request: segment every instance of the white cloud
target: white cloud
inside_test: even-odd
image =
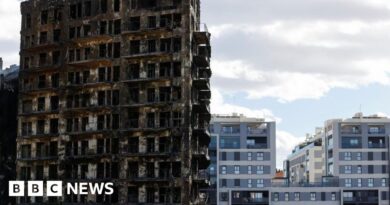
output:
[[[252,109],[242,106],[226,103],[224,101],[222,93],[217,89],[213,88],[212,91],[211,112],[214,114],[230,114],[234,113],[243,114],[248,117],[251,117],[262,118],[268,121],[282,122],[281,121],[281,119],[275,116],[274,115],[271,110],[265,109]]]
[[[0,57],[2,57],[4,62],[4,67],[7,67],[12,64],[19,64],[19,46],[21,18],[20,11],[20,2],[16,0],[2,0],[0,3],[0,23],[1,27],[0,32]]]
[[[305,140],[305,138],[303,137],[297,137],[288,132],[280,130],[276,130],[276,150],[277,150],[276,154],[277,168],[281,169],[282,167],[283,169],[283,162],[292,151],[294,147]]]

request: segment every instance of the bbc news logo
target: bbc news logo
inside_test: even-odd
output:
[[[27,181],[27,187],[24,186],[26,185],[25,181],[9,181],[9,197],[17,197],[26,195],[25,191],[27,190],[27,196],[44,196],[44,190],[46,196],[52,197],[59,196],[63,196],[63,181],[46,181],[46,189],[44,189],[44,181]],[[72,194],[79,195],[86,195],[90,194],[95,195],[112,195],[114,191],[113,187],[113,183],[94,183],[81,182],[77,183],[66,183],[66,187],[65,190],[67,196]]]

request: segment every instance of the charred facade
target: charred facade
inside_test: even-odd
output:
[[[98,195],[53,197],[18,198],[18,203],[69,203],[156,204],[203,204],[208,197],[200,194],[198,190],[209,184],[206,170],[209,164],[208,149],[210,138],[208,127],[210,116],[209,104],[211,95],[209,80],[211,76],[210,63],[210,35],[205,25],[200,24],[200,0],[30,0],[22,3],[21,62],[17,148],[17,178],[23,180],[52,180],[98,182],[107,181],[115,183],[115,194],[103,196]]]

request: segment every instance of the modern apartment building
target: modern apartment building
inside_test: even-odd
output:
[[[385,117],[380,117],[376,115],[370,116],[365,116],[361,113],[357,113],[353,118],[347,119],[336,119],[326,121],[324,128],[324,138],[323,142],[324,158],[324,174],[330,176],[338,176],[341,188],[343,188],[344,204],[354,204],[358,201],[369,203],[389,204],[389,152],[390,119]]]
[[[285,171],[286,175],[289,179],[289,182],[293,184],[306,183],[321,183],[323,174],[322,171],[322,158],[323,160],[322,151],[322,128],[318,128],[313,136],[310,135],[306,136],[306,141],[296,146],[285,162]]]
[[[210,117],[209,107],[210,94],[210,35],[205,25],[200,24],[200,0],[29,0],[21,3],[22,22],[20,59],[21,63],[17,148],[17,178],[21,180],[62,180],[66,182],[114,182],[114,195],[68,195],[64,197],[20,197],[18,203],[88,203],[133,204],[203,204],[205,199],[198,191],[209,184],[208,178],[203,174],[209,165],[208,148],[210,137],[208,130]]]
[[[218,204],[269,204],[271,181],[274,176],[276,164],[275,153],[276,149],[275,140],[275,122],[268,122],[263,119],[253,118],[249,118],[242,115],[232,114],[234,115],[213,115],[211,120],[210,129],[213,136],[216,136],[215,141],[217,162],[212,169],[217,172],[217,197]]]
[[[274,184],[271,190],[272,194],[271,204],[324,204],[361,205],[365,204],[374,205],[389,205],[389,149],[390,119],[386,117],[381,117],[376,115],[368,116],[358,113],[354,117],[347,119],[334,119],[326,121],[321,135],[322,141],[322,178],[320,182],[310,183],[293,183],[286,178],[284,183]],[[318,172],[318,167],[305,166],[308,167],[309,173]],[[314,137],[313,142],[319,141],[320,137]],[[313,156],[317,159],[320,155],[310,155],[305,157]],[[310,145],[302,149],[311,150]],[[292,170],[291,165],[288,170]]]

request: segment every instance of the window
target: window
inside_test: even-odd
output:
[[[356,155],[356,160],[361,161],[362,159],[362,153],[361,152],[357,152]]]
[[[361,137],[342,137],[342,148],[362,148]]]
[[[129,30],[132,31],[136,31],[140,29],[140,17],[131,17],[130,20]]]
[[[311,201],[315,201],[316,199],[316,193],[315,192],[311,192],[310,195],[310,199]]]
[[[225,166],[221,166],[221,174],[225,174],[223,175],[227,174],[227,167]]]
[[[234,160],[236,161],[240,161],[240,152],[234,152]]]
[[[148,28],[153,29],[151,28],[156,28],[156,16],[149,16],[148,19]]]
[[[221,185],[222,187],[226,187],[227,185],[227,180],[225,179],[221,179]]]
[[[122,0],[114,0],[114,10],[115,12],[119,12],[120,10],[121,2],[120,1]]]
[[[264,187],[264,180],[262,179],[257,179],[256,183],[256,187],[259,188]]]
[[[247,154],[247,160],[250,161],[252,160],[252,154],[253,153],[249,152]]]
[[[344,155],[344,159],[345,161],[349,161],[352,160],[352,156],[351,152],[345,152]]]
[[[256,160],[259,161],[263,161],[264,159],[264,152],[257,152],[256,155]]]
[[[360,187],[362,186],[362,180],[363,179],[359,178],[357,180],[357,186]]]
[[[351,187],[351,179],[345,179],[345,187]]]
[[[386,180],[387,182],[386,178],[382,178],[381,181],[381,185],[382,187],[386,187],[387,185]]]
[[[371,178],[369,178],[368,181],[368,187],[373,187],[374,183],[374,180]]]
[[[368,172],[369,174],[373,174],[374,172],[374,166],[372,165],[368,165]]]
[[[285,201],[289,201],[289,193],[284,193],[284,199]]]
[[[236,174],[240,174],[240,166],[234,166],[234,173]]]
[[[41,24],[44,25],[48,23],[48,12],[49,11],[45,10],[41,12]]]
[[[344,167],[344,174],[351,174],[352,167],[349,165],[348,165]]]
[[[239,187],[240,185],[240,179],[234,179],[234,186]]]
[[[264,174],[264,166],[260,165],[256,166],[256,174],[260,175],[263,174]]]
[[[220,140],[220,148],[231,149],[236,149],[240,148],[240,137],[221,137]]]
[[[247,168],[248,168],[248,174],[252,174],[252,166],[249,165]]]
[[[353,200],[353,192],[344,192],[343,195],[344,201],[349,201]]]
[[[357,168],[357,174],[361,174],[362,172],[362,165],[358,165]]]
[[[300,193],[299,192],[295,192],[294,195],[294,199],[295,201],[299,201],[300,199]]]
[[[279,193],[274,193],[274,201],[279,201]]]
[[[252,188],[252,180],[250,179],[248,179],[248,188]]]
[[[371,161],[373,160],[373,152],[368,152],[368,160]]]
[[[220,195],[220,200],[223,201],[228,201],[228,193],[226,192],[222,192]]]
[[[331,199],[332,201],[336,201],[336,194],[337,193],[333,192],[331,194]]]

